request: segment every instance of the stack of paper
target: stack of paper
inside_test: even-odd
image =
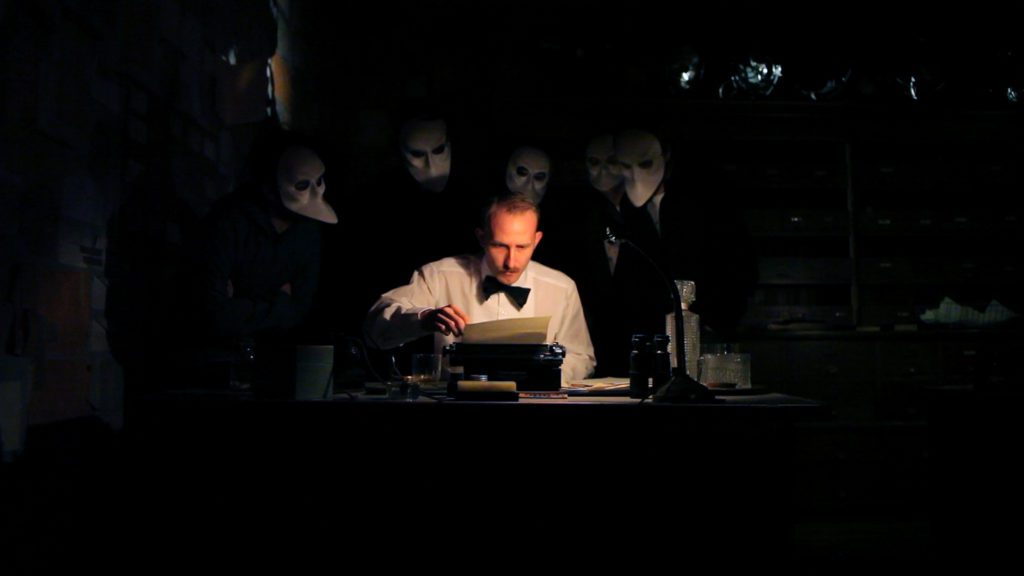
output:
[[[621,377],[605,377],[601,378],[596,378],[586,379],[570,382],[565,385],[566,388],[580,390],[585,390],[596,393],[604,391],[624,390],[629,388],[629,379]]]

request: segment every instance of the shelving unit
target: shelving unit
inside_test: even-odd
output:
[[[759,263],[760,281],[743,323],[746,330],[881,330],[920,327],[920,314],[948,295],[963,304],[983,307],[991,299],[1011,299],[1022,282],[1020,259],[1012,248],[1022,237],[1019,158],[1024,158],[1024,147],[1017,137],[1024,125],[1019,110],[971,112],[911,107],[769,102],[719,103],[697,103],[679,122],[691,147],[712,149],[702,161],[711,164],[715,181],[740,200]]]
[[[759,283],[744,324],[749,327],[783,326],[796,323],[841,328],[853,326],[854,311],[851,287],[854,271],[850,240],[850,220],[847,208],[847,188],[846,144],[838,141],[795,140],[743,142],[739,147],[744,151],[725,160],[723,186],[734,191],[741,199],[748,231],[752,237],[759,268]],[[742,165],[747,158],[755,158],[753,163]]]
[[[927,407],[925,388],[936,386],[1015,386],[1023,372],[1009,359],[1024,350],[1017,324],[983,327],[924,324],[920,315],[948,297],[963,305],[983,309],[993,298],[1020,314],[1024,284],[1019,249],[1023,237],[1020,162],[1024,154],[1020,138],[1023,117],[1019,111],[977,112],[905,108],[874,109],[852,106],[845,110],[807,105],[801,109],[745,115],[745,121],[773,127],[750,130],[763,136],[728,144],[733,149],[719,152],[721,181],[739,192],[758,259],[760,279],[743,324],[742,346],[753,355],[753,380],[759,386],[831,402],[841,420],[912,420],[924,418]],[[809,120],[823,119],[818,132],[807,130]]]

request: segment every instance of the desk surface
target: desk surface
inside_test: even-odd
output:
[[[735,406],[751,405],[766,406],[786,406],[819,407],[823,404],[814,400],[777,393],[718,396],[714,402],[698,402],[667,404],[653,404],[649,399],[645,401],[624,396],[574,395],[564,398],[545,399],[537,398],[522,398],[517,402],[512,402],[509,404],[568,404],[572,405],[585,404],[645,405],[662,406],[716,406],[720,405]],[[381,397],[372,395],[356,394],[357,399],[368,401],[378,401]],[[416,402],[436,403],[437,400],[420,397]],[[467,402],[448,399],[442,401],[449,403],[463,404]],[[336,394],[334,400],[344,400],[348,397],[343,394]],[[468,402],[469,403],[479,404],[484,403],[489,404],[493,402]]]
[[[306,401],[310,403],[331,404],[425,406],[441,406],[456,410],[467,409],[471,406],[498,411],[508,408],[529,411],[548,410],[559,412],[572,411],[641,411],[645,413],[680,413],[723,416],[749,416],[753,413],[763,417],[773,417],[795,421],[827,420],[832,416],[828,405],[815,400],[778,393],[723,395],[709,401],[682,403],[657,403],[621,396],[582,395],[548,399],[526,398],[511,402],[454,400],[450,398],[420,397],[414,400],[389,400],[382,395],[368,394],[358,391],[351,394],[335,394],[333,401]]]
[[[510,411],[514,414],[570,413],[629,414],[667,415],[674,414],[703,418],[744,418],[773,419],[789,421],[821,421],[831,418],[831,410],[827,404],[815,400],[778,393],[721,395],[710,401],[679,403],[657,403],[621,396],[582,395],[548,399],[524,398],[517,401],[471,401],[423,395],[415,399],[390,399],[382,394],[368,394],[360,389],[335,394],[331,400],[255,399],[250,396],[234,394],[213,394],[197,391],[181,391],[150,398],[154,403],[168,409],[202,407],[248,406],[254,409],[303,413],[344,412],[368,410],[375,413],[411,413],[452,412],[481,411],[494,414]]]

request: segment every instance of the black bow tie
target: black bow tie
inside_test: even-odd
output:
[[[521,309],[526,302],[530,292],[530,288],[514,286],[503,283],[493,276],[486,276],[482,284],[482,288],[486,299],[497,292],[504,292],[516,303],[517,307]]]

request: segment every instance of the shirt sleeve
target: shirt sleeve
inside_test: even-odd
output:
[[[576,285],[572,284],[566,295],[564,311],[554,336],[555,340],[564,346],[566,350],[566,357],[562,366],[562,382],[565,383],[585,378],[591,374],[596,365],[596,361],[593,348]]]
[[[423,315],[437,306],[435,292],[432,286],[435,274],[426,266],[415,271],[409,284],[394,289],[383,294],[371,308],[364,323],[364,330],[367,342],[373,347],[380,349],[391,349],[431,333],[423,329],[420,321]]]

